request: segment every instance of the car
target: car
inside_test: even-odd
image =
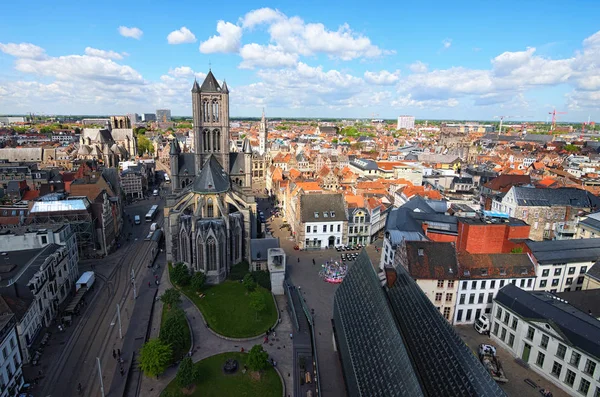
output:
[[[137,225],[141,224],[141,219],[139,215],[135,215],[134,218],[134,223]]]
[[[153,192],[153,196],[157,196],[159,195],[159,191],[158,189],[154,189]]]

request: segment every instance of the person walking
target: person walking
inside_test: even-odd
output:
[[[113,349],[112,355],[113,353],[113,358],[116,359],[117,355],[116,356],[116,351]]]
[[[121,353],[120,349],[117,349],[117,353],[118,357],[121,357]]]
[[[149,280],[148,285],[148,287],[151,287],[151,283]]]

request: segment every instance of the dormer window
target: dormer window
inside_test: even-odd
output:
[[[424,256],[424,250],[422,249],[418,249],[418,256]]]
[[[319,218],[319,213],[318,212],[314,212],[314,216],[315,218]]]
[[[335,212],[334,211],[330,211],[330,215],[333,219],[335,216]]]
[[[504,268],[500,268],[500,275],[506,275],[506,269]]]
[[[470,276],[470,271],[468,270],[464,270],[464,276]]]
[[[327,212],[323,212],[323,217],[326,218],[328,217],[328,213]]]
[[[488,270],[486,269],[481,269],[481,275],[483,276],[487,276],[488,274]]]

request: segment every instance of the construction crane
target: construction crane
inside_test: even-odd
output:
[[[506,119],[521,119],[530,117],[532,116],[494,116],[495,119],[500,119],[499,130],[499,134],[501,134],[502,130],[503,120]]]
[[[551,115],[552,115],[552,120],[551,131],[553,131],[556,127],[556,122],[557,118],[556,115],[561,114],[567,114],[567,112],[564,112],[556,111],[556,109],[552,110],[554,111],[547,113]]]

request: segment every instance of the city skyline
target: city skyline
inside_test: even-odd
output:
[[[169,108],[175,116],[191,116],[190,91],[194,78],[203,79],[210,66],[220,82],[225,78],[232,94],[231,117],[258,117],[263,106],[269,115],[280,117],[337,118],[393,118],[408,113],[419,119],[464,119],[493,120],[494,116],[514,116],[514,120],[547,121],[552,110],[568,112],[557,120],[579,122],[599,119],[600,81],[600,32],[585,20],[600,11],[600,5],[581,0],[576,7],[544,9],[545,18],[531,18],[544,4],[504,4],[500,9],[476,3],[448,8],[447,4],[399,5],[348,3],[328,4],[329,14],[315,4],[282,4],[278,9],[233,2],[225,9],[209,3],[196,12],[182,13],[196,6],[188,1],[177,6],[133,2],[86,5],[81,8],[51,5],[33,0],[26,9],[17,3],[5,6],[5,23],[0,29],[0,113],[93,114],[121,114]]]

